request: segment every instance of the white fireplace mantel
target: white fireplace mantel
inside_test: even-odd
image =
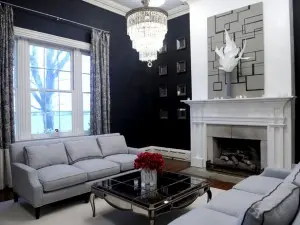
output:
[[[291,168],[293,163],[292,126],[292,109],[291,111],[293,97],[271,97],[265,98],[260,98],[222,99],[200,100],[187,100],[182,102],[190,105],[191,131],[191,160],[192,166],[205,168],[207,159],[207,140],[206,128],[208,124],[236,125],[263,126],[267,127],[267,143],[268,147],[267,156],[267,165],[271,167],[284,168]]]

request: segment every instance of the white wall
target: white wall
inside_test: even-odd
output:
[[[208,65],[207,42],[207,18],[212,16],[242,7],[260,2],[263,2],[264,11],[265,67],[265,97],[291,96],[293,94],[292,85],[293,67],[292,69],[293,44],[291,36],[292,6],[292,0],[188,0],[190,7],[191,44],[192,85],[192,100],[208,99]]]

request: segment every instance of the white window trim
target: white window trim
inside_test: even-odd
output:
[[[83,128],[83,110],[75,110],[78,109],[83,109],[82,88],[81,80],[82,78],[81,68],[82,64],[81,54],[90,51],[91,44],[70,39],[44,33],[18,27],[14,27],[17,46],[17,59],[16,70],[18,78],[16,89],[16,128],[17,126],[16,137],[17,140],[26,140],[39,138],[50,138],[50,134],[41,134],[35,135],[31,134],[31,117],[30,90],[29,65],[29,45],[32,44],[38,43],[60,48],[69,48],[72,52],[72,57],[75,63],[72,63],[73,68],[72,109],[72,132],[64,133],[60,133],[60,136],[70,136],[85,135],[86,133]]]
[[[27,39],[32,41],[36,41],[44,43],[48,43],[52,45],[55,44],[56,46],[69,47],[67,48],[77,49],[85,51],[90,51],[91,45],[88,43],[75,40],[57,36],[40,32],[27,29],[14,26],[14,32],[16,37],[21,38]]]

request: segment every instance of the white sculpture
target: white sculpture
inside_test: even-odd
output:
[[[225,30],[226,40],[226,44],[225,48],[223,47],[222,46],[220,50],[217,46],[215,52],[216,52],[220,58],[219,63],[221,65],[220,70],[224,70],[226,72],[232,72],[237,65],[238,63],[241,59],[245,59],[246,60],[251,58],[252,57],[248,57],[244,58],[242,57],[244,53],[246,46],[246,39],[244,46],[242,50],[236,46],[235,42],[232,40],[231,39],[226,29]]]

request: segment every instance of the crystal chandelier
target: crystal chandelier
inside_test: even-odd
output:
[[[132,42],[133,48],[139,52],[139,57],[140,61],[148,62],[148,66],[151,67],[153,61],[157,59],[157,53],[163,46],[163,41],[167,32],[167,22],[168,14],[165,10],[155,7],[149,7],[150,0],[143,0],[142,3],[144,7],[134,9],[130,11],[126,14],[127,22],[127,32]]]

